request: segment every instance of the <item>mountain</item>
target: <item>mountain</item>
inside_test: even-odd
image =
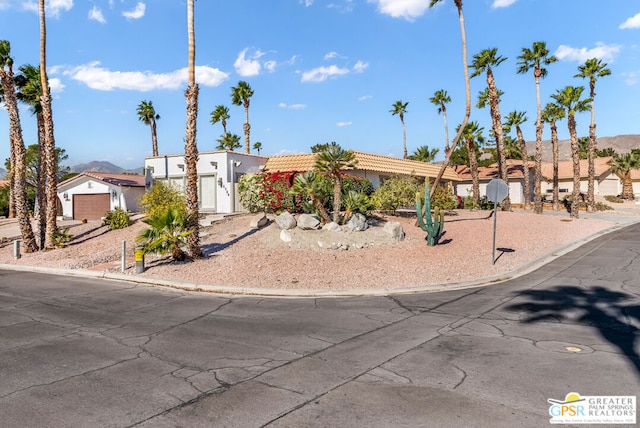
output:
[[[633,149],[640,149],[640,135],[634,134],[632,135],[620,135],[612,137],[601,137],[596,139],[596,147],[600,150],[607,148],[613,148],[616,152],[620,154],[629,152]],[[559,160],[571,160],[571,155],[570,140],[559,140],[558,145]],[[551,140],[543,140],[542,143],[543,148],[542,153],[542,162],[552,162],[553,157]],[[535,155],[535,141],[526,141],[528,156]]]
[[[80,164],[70,167],[70,171],[80,173],[86,171],[92,171],[112,173],[121,174],[141,174],[143,167],[132,169],[124,169],[118,166],[107,161],[93,161],[86,163]]]
[[[0,180],[2,180],[6,178],[6,170],[2,168],[0,168]]]

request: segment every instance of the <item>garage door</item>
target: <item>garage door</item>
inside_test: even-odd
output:
[[[73,218],[77,220],[85,219],[90,220],[98,220],[110,211],[110,194],[77,194],[73,196]]]

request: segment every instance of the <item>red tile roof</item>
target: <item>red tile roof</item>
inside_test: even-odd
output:
[[[134,174],[121,174],[93,171],[85,171],[59,184],[60,185],[65,184],[69,182],[74,181],[83,176],[90,177],[113,185],[133,187],[145,187],[145,176]]]

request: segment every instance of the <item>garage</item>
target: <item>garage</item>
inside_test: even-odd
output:
[[[84,219],[91,220],[98,220],[105,216],[111,209],[110,202],[110,194],[75,194],[73,197],[73,219],[80,220]]]

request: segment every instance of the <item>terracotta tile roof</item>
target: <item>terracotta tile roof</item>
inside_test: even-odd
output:
[[[9,186],[10,182],[7,180],[0,180],[0,188],[3,187]]]
[[[500,178],[497,165],[496,163],[487,167],[478,167],[479,179],[487,179]],[[507,174],[508,178],[520,178],[524,176],[522,163],[521,161],[507,162]],[[465,165],[454,166],[454,168],[462,180],[472,180],[471,171],[469,167]]]
[[[424,177],[436,177],[440,169],[440,165],[411,160],[361,152],[357,151],[353,151],[358,162],[354,169],[378,172],[392,175],[396,174],[403,175],[414,175]],[[317,153],[311,153],[309,154],[304,154],[268,157],[264,171],[305,171],[314,169]],[[459,177],[452,168],[447,168],[443,177],[444,180],[459,181]]]
[[[115,185],[133,187],[145,187],[145,177],[141,175],[131,174],[120,174],[103,172],[93,171],[85,171],[59,184],[59,186],[74,181],[83,176],[89,177]]]
[[[594,158],[595,170],[595,176],[599,177],[607,175],[610,169],[607,163],[611,160],[611,157]],[[560,161],[558,164],[558,175],[559,179],[566,179],[573,178],[573,162],[570,160],[566,161]],[[545,180],[553,180],[553,164],[548,162],[542,162],[542,175]],[[588,160],[583,158],[580,162],[580,174],[581,178],[588,178]]]

